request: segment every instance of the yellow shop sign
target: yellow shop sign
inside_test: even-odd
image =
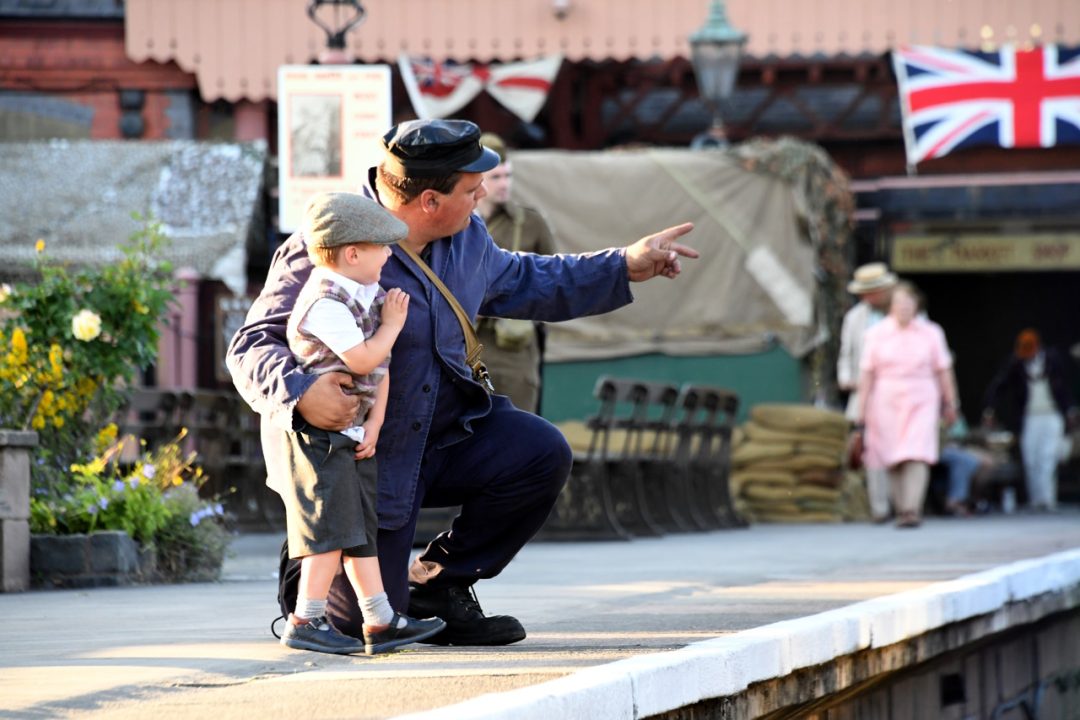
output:
[[[986,234],[942,234],[902,235],[893,238],[891,264],[896,271],[912,273],[998,271],[1043,271],[1072,270],[1080,268],[1080,233],[1038,233],[1014,235]]]

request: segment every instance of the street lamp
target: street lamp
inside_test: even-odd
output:
[[[346,45],[345,40],[347,33],[364,19],[366,12],[358,0],[310,0],[307,9],[307,16],[324,31],[327,37],[327,50],[320,54],[319,59],[322,64],[349,64],[352,58],[345,52]],[[325,6],[332,8],[331,12],[320,12],[320,8]],[[346,13],[349,8],[353,11],[351,17]]]
[[[711,129],[693,139],[692,147],[722,146],[727,144],[720,109],[721,102],[730,96],[733,90],[743,47],[747,39],[747,34],[729,25],[723,0],[711,0],[707,19],[704,25],[690,36],[691,58],[700,94],[712,110],[713,119]]]

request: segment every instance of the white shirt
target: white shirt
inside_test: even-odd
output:
[[[314,336],[329,347],[331,351],[340,358],[347,352],[365,341],[362,330],[358,327],[351,311],[343,303],[327,298],[321,298],[312,305],[300,326],[301,330]],[[379,283],[361,284],[329,268],[318,266],[312,269],[310,282],[319,282],[324,279],[329,279],[339,285],[368,312],[379,290]],[[359,443],[364,440],[364,430],[360,425],[344,429],[342,433]]]
[[[1025,410],[1027,415],[1057,414],[1058,410],[1054,402],[1049,382],[1045,373],[1045,356],[1041,351],[1033,358],[1025,364],[1028,376],[1028,397],[1027,406]]]

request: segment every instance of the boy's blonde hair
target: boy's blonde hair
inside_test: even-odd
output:
[[[315,266],[333,268],[337,266],[340,252],[346,247],[350,245],[357,245],[362,243],[351,243],[347,245],[341,245],[330,247],[317,246],[309,244],[307,248],[309,258]]]

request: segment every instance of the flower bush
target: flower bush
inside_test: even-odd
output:
[[[31,470],[34,483],[60,490],[68,478],[70,464],[84,460],[95,432],[122,405],[124,387],[130,384],[138,371],[151,365],[156,356],[159,322],[173,298],[171,266],[157,257],[167,240],[158,224],[135,215],[144,226],[119,247],[123,259],[111,265],[74,270],[48,260],[45,241],[37,240],[35,268],[39,281],[10,287],[0,294],[0,311],[4,312],[0,327],[0,361],[0,426],[38,430],[40,447],[39,460]]]
[[[153,549],[160,575],[170,581],[199,581],[216,579],[223,560],[228,538],[222,504],[200,498],[198,491],[206,478],[195,461],[197,454],[182,452],[183,432],[174,440],[151,451],[144,451],[136,462],[122,463],[124,447],[130,438],[117,439],[118,427],[111,423],[99,432],[95,444],[99,453],[88,462],[71,466],[72,481],[66,492],[59,496],[37,491],[31,498],[31,530],[36,533],[57,534],[87,533],[100,529],[123,530],[140,544]]]
[[[124,530],[143,546],[153,547],[166,579],[189,579],[205,566],[219,567],[225,543],[220,506],[197,497],[203,477],[193,455],[182,452],[183,435],[153,451],[141,447],[138,461],[123,460],[125,441],[117,438],[117,426],[109,422],[123,404],[137,373],[151,365],[156,358],[160,322],[173,298],[172,267],[158,257],[167,240],[156,222],[134,215],[143,226],[119,247],[121,260],[98,268],[73,268],[49,261],[45,241],[36,241],[35,281],[0,287],[0,427],[38,430],[39,442],[31,469],[31,531],[41,533],[67,534],[106,530]],[[191,552],[192,547],[203,548],[202,555]]]

